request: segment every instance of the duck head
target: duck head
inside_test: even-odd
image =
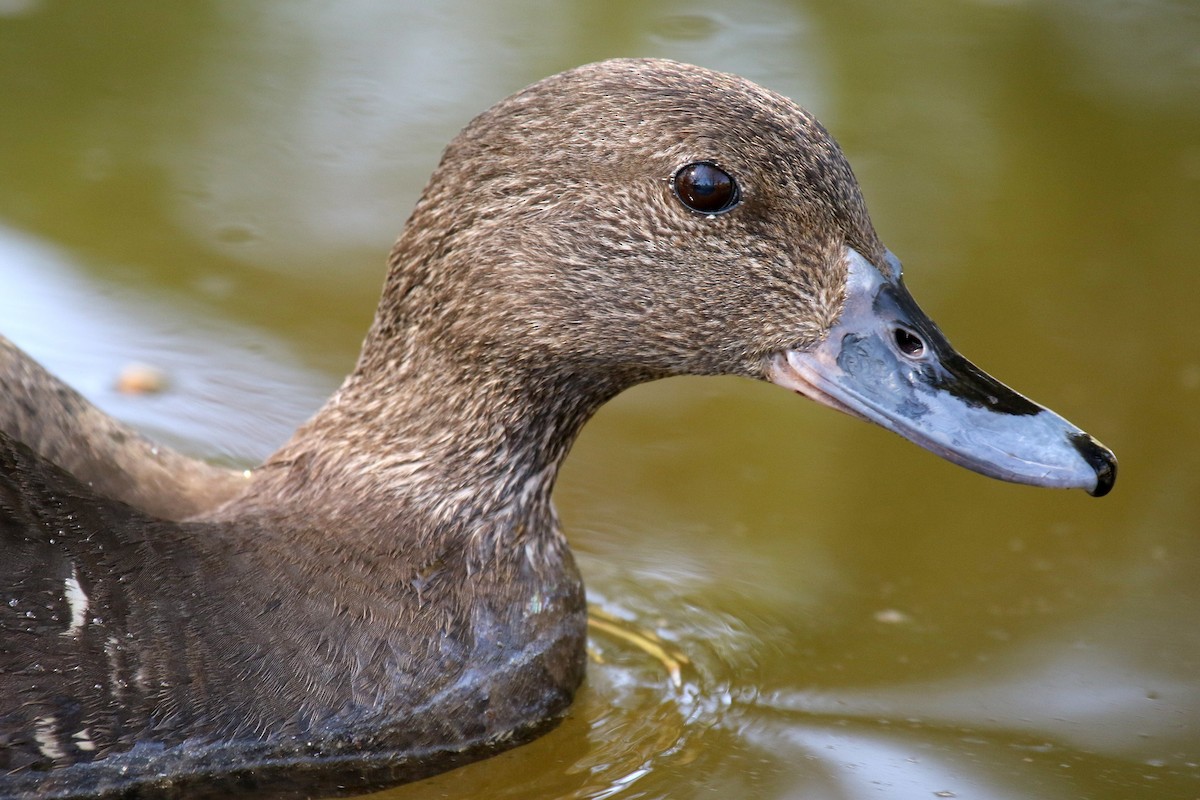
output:
[[[852,171],[836,143],[812,116],[787,99],[737,77],[666,61],[618,60],[582,67],[539,82],[480,115],[451,143],[394,251],[387,289],[355,375],[395,373],[397,364],[418,364],[445,379],[475,374],[495,403],[530,409],[550,409],[581,424],[600,403],[633,383],[679,374],[733,374],[768,380],[846,413],[881,425],[960,465],[1005,480],[1106,494],[1114,482],[1116,461],[1110,451],[1062,418],[1005,387],[959,355],[905,289],[899,263],[876,236]]]

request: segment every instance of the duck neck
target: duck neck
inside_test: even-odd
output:
[[[381,541],[396,531],[409,538],[465,539],[482,552],[519,547],[559,546],[560,533],[550,498],[559,467],[580,429],[600,404],[619,389],[591,383],[585,389],[545,375],[521,374],[510,365],[466,363],[434,348],[411,347],[402,356],[384,357],[372,347],[373,329],[357,368],[321,410],[257,471],[252,491],[221,512],[224,517],[283,507],[290,514],[335,525],[346,542],[356,535]]]

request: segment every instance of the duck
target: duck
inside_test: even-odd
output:
[[[1106,495],[1116,480],[1113,452],[1054,412],[1021,396],[961,357],[909,294],[898,259],[881,244],[843,151],[815,118],[793,102],[744,78],[662,59],[618,59],[579,67],[536,82],[477,116],[450,142],[390,254],[381,299],[353,370],[329,400],[263,463],[243,476],[158,448],[90,405],[9,342],[0,349],[0,537],[0,797],[214,796],[229,792],[283,796],[352,793],[423,778],[531,741],[560,722],[584,676],[587,611],[582,580],[552,504],[556,475],[580,429],[602,404],[635,384],[680,375],[733,375],[762,380],[893,431],[962,466],[1002,480]]]

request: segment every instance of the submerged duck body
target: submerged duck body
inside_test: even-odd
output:
[[[620,60],[582,67],[537,83],[480,115],[451,143],[391,254],[382,299],[355,369],[328,403],[245,481],[171,454],[168,470],[187,472],[187,479],[146,485],[148,455],[125,434],[72,428],[72,414],[39,418],[37,397],[63,390],[12,348],[0,348],[0,386],[23,397],[0,413],[0,795],[215,794],[232,789],[289,792],[347,791],[420,778],[528,740],[561,718],[583,676],[586,612],[582,583],[549,501],[557,470],[583,424],[606,400],[636,383],[680,374],[732,374],[771,381],[891,429],[967,467],[1009,480],[1105,493],[1116,476],[1113,455],[1077,428],[991,379],[956,354],[904,289],[898,264],[876,237],[849,165],[825,130],[796,104],[740,78],[662,60]]]

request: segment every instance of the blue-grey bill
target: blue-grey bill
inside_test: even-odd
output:
[[[889,253],[888,262],[879,270],[852,248],[847,248],[848,278],[844,309],[822,343],[808,351],[790,350],[773,355],[768,367],[769,380],[848,414],[878,424],[955,463],[988,476],[1017,483],[1056,488],[1083,488],[1095,497],[1109,493],[1116,478],[1116,458],[1110,450],[1060,416],[1013,391],[970,363],[953,349],[936,325],[921,311],[903,283],[898,262]]]

